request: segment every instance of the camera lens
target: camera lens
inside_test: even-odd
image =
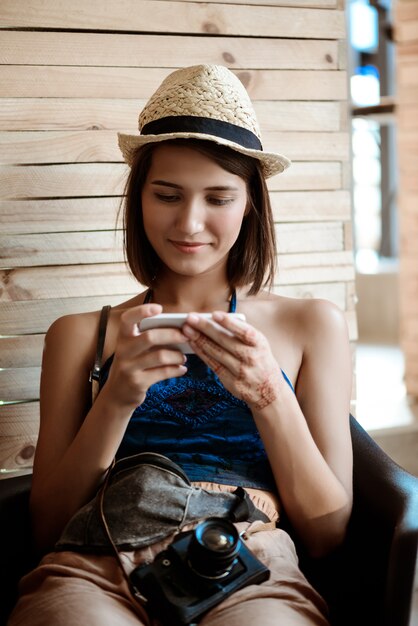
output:
[[[221,518],[209,518],[199,524],[195,529],[190,542],[188,556],[190,565],[196,573],[207,578],[221,578],[228,575],[235,561],[240,545],[240,540],[239,535],[234,525],[230,522]]]

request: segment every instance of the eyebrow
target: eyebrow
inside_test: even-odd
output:
[[[238,188],[233,186],[224,185],[215,186],[207,187],[203,190],[208,191],[238,191]],[[178,184],[167,181],[161,180],[154,180],[150,183],[154,185],[164,186],[176,189],[182,189],[182,186],[178,185]]]

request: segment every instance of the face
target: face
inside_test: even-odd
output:
[[[208,157],[186,146],[168,145],[161,144],[154,150],[150,169],[142,191],[142,207],[145,232],[152,246],[167,269],[181,275],[194,276],[217,269],[225,273],[228,254],[238,236],[247,205],[247,186],[243,179],[225,170]]]

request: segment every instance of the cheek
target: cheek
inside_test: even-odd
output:
[[[217,229],[221,236],[226,236],[231,240],[235,241],[238,236],[241,229],[244,213],[238,212],[240,213],[236,213],[228,215],[228,214],[221,216],[217,221]]]
[[[143,206],[143,223],[145,232],[149,238],[153,236],[152,235],[162,231],[167,225],[167,215],[151,203],[145,207]]]

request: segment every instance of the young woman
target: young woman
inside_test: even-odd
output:
[[[183,468],[198,493],[232,493],[239,486],[244,487],[253,503],[275,525],[284,511],[301,543],[314,557],[329,553],[343,541],[351,509],[352,462],[348,415],[351,391],[351,358],[344,314],[329,301],[292,299],[270,293],[275,267],[274,227],[265,179],[290,165],[285,156],[262,152],[257,123],[248,95],[238,79],[222,66],[195,66],[174,72],[161,85],[140,115],[140,135],[119,137],[119,145],[131,168],[126,190],[124,219],[126,260],[142,288],[136,297],[111,309],[107,322],[102,365],[92,376],[100,379],[100,391],[92,405],[89,377],[95,360],[100,311],[58,318],[46,334],[41,383],[41,423],[35,461],[31,499],[34,534],[39,550],[47,553],[39,567],[21,581],[21,596],[9,624],[119,624],[151,623],[152,617],[134,600],[115,556],[89,553],[87,548],[53,550],[68,523],[95,495],[114,459],[149,451],[164,455]],[[202,625],[228,624],[244,626],[262,618],[262,624],[327,624],[326,606],[299,570],[293,542],[284,530],[244,519],[237,526],[247,531],[255,524],[260,532],[248,533],[247,546],[271,569],[269,581],[245,587],[209,611],[201,620]],[[139,563],[151,560],[173,537],[172,533],[163,543],[154,541],[141,550],[120,550],[120,557],[129,572]],[[141,320],[162,313],[189,313],[183,328],[163,327],[140,331]],[[195,354],[184,354],[178,346],[187,342]],[[227,314],[236,311],[245,315],[245,321]],[[213,314],[211,320],[198,315],[205,311]]]

